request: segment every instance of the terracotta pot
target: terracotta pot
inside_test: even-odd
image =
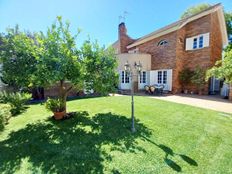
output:
[[[64,111],[60,112],[54,112],[54,118],[57,120],[61,120],[64,116],[66,113],[67,112]]]

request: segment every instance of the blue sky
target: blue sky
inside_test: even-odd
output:
[[[92,40],[97,39],[100,44],[108,45],[116,40],[117,40],[117,29],[119,22],[119,17],[125,11],[129,12],[126,16],[126,25],[128,30],[128,34],[133,38],[138,38],[155,30],[179,19],[180,16],[186,8],[203,2],[213,4],[220,2],[222,3],[226,11],[232,11],[232,0],[226,0],[221,1],[209,0],[204,1],[198,0],[168,0],[164,1],[152,0],[0,0],[0,32],[4,32],[7,27],[12,27],[19,23],[20,28],[32,31],[46,31],[47,27],[51,25],[54,21],[57,15],[63,16],[63,19],[71,21],[71,31],[76,32],[78,28],[82,29],[78,42],[80,45],[89,35]]]

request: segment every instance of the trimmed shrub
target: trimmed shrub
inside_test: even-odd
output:
[[[187,84],[188,85],[191,81],[191,79],[193,75],[193,71],[192,71],[188,68],[187,68],[183,69],[183,70],[179,72],[179,81],[182,87],[183,92],[184,91]]]
[[[51,99],[49,97],[45,104],[46,109],[53,112],[61,112],[65,110],[64,102],[63,102],[59,99]]]
[[[7,104],[0,104],[0,131],[2,131],[7,123],[11,116],[11,106]]]
[[[20,113],[24,110],[25,110],[25,106],[26,102],[28,102],[31,98],[31,94],[25,93],[20,93],[18,92],[14,93],[10,93],[3,91],[4,92],[0,92],[0,103],[9,104],[10,104],[11,108],[11,113],[12,115],[16,115]]]
[[[201,95],[203,88],[204,90],[204,86],[206,83],[205,79],[206,75],[206,70],[198,66],[197,66],[191,79],[191,82],[197,86],[198,90],[198,91]]]

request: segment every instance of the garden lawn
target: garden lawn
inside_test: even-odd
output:
[[[73,111],[77,112],[74,117],[63,121],[56,121],[50,118],[52,114],[44,109],[44,105],[38,104],[34,105],[30,105],[27,111],[16,117],[11,118],[10,122],[6,127],[4,131],[0,133],[0,173],[112,173],[117,174],[132,173],[130,174],[171,173],[179,172],[188,173],[232,173],[232,116],[227,114],[159,100],[145,97],[135,97],[135,101],[136,133],[132,134],[130,131],[131,122],[130,117],[130,97],[126,96],[119,96],[115,97],[103,97],[74,100],[68,102],[68,111]]]

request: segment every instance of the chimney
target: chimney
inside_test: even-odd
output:
[[[123,22],[119,24],[119,30],[118,28],[119,32],[119,37],[123,34],[127,35],[125,34],[127,34],[127,30],[124,22]]]
[[[127,30],[124,22],[123,22],[119,24],[118,29],[118,34],[119,46],[120,44],[119,48],[119,52],[122,53],[127,53],[128,51],[126,47],[131,43],[133,42],[133,38],[132,40],[127,34]]]

